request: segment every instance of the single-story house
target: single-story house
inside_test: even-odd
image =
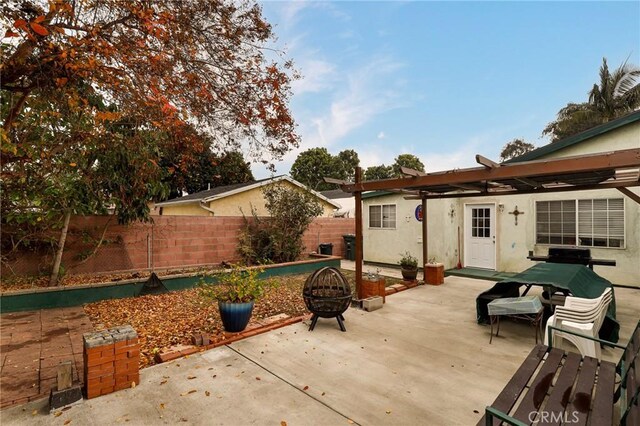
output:
[[[155,214],[164,215],[209,216],[232,216],[251,215],[252,206],[259,216],[269,216],[265,205],[266,203],[262,189],[271,185],[281,185],[301,191],[306,191],[313,195],[323,209],[322,217],[332,217],[335,211],[341,208],[340,204],[309,188],[288,176],[283,175],[244,183],[221,186],[191,194],[186,195],[155,204],[154,208]]]
[[[341,189],[336,189],[334,190],[330,190],[322,191],[321,194],[327,198],[341,205],[340,209],[334,213],[335,216],[340,217],[345,217],[350,218],[355,216],[355,198],[353,194],[345,192]]]
[[[426,220],[427,224],[429,256],[449,268],[455,267],[459,260],[464,267],[519,273],[534,264],[526,258],[531,252],[536,255],[546,255],[550,246],[576,246],[589,248],[593,258],[616,260],[617,266],[594,266],[596,272],[614,283],[640,287],[640,204],[616,189],[599,189],[578,191],[507,195],[486,195],[477,197],[433,199],[428,201]],[[404,251],[409,251],[422,263],[421,202],[417,200],[406,200],[404,194],[381,191],[363,193],[363,257],[365,261],[396,265]],[[550,159],[579,155],[640,148],[640,110],[626,116],[601,125],[569,138],[546,145],[512,160],[516,162]],[[628,189],[640,197],[640,189],[636,186]],[[629,172],[638,174],[638,169]]]

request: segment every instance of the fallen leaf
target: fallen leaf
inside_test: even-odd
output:
[[[38,411],[39,410],[33,410],[32,415],[33,416],[37,415]]]
[[[213,375],[212,378],[216,378],[217,376],[218,375]]]
[[[304,386],[303,391],[305,391],[309,389],[309,386]]]
[[[260,381],[262,379],[260,377],[256,377],[256,380]]]
[[[160,385],[163,385],[167,383],[167,380],[164,380],[160,382]]]
[[[386,414],[391,414],[391,410],[386,410]]]
[[[283,420],[283,421],[280,422],[280,425],[283,426],[287,426],[287,422]]]
[[[195,390],[192,390],[188,391],[188,394],[191,394],[197,392],[197,390],[193,389]]]
[[[325,394],[325,392],[322,392],[321,396],[324,396]]]
[[[190,380],[197,378],[197,376],[189,376],[187,377],[189,381]]]
[[[58,411],[53,414],[55,415],[53,416],[58,417],[62,415],[62,411]]]
[[[347,419],[347,422],[350,424],[354,424],[354,421],[350,419]]]
[[[205,391],[205,394],[207,397],[210,396],[210,392],[209,391]]]
[[[160,409],[164,409],[165,408],[165,404],[164,403],[160,403],[159,405]]]
[[[71,423],[72,421],[71,419],[67,419],[64,423],[64,425],[67,425]]]

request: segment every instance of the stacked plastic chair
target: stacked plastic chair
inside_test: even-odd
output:
[[[568,331],[593,337],[598,337],[598,333],[606,315],[607,309],[612,300],[612,292],[611,288],[607,288],[600,297],[593,299],[588,299],[569,296],[566,298],[564,306],[557,306],[554,314],[548,319],[545,331],[545,344],[549,346],[549,331],[548,326],[554,326]],[[576,346],[582,356],[588,356],[601,359],[601,349],[599,343],[574,335],[553,330],[552,332],[553,346],[558,347],[563,339],[568,340]]]

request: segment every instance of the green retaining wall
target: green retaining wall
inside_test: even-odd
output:
[[[143,287],[144,281],[128,282],[95,284],[54,289],[47,289],[27,290],[4,294],[0,295],[0,313],[6,313],[31,310],[77,306],[102,300],[134,297],[139,295]],[[310,261],[293,262],[281,265],[269,265],[260,276],[262,278],[311,272],[323,267],[340,267],[340,258],[329,257]],[[200,280],[200,276],[182,276],[176,277],[160,278],[169,291],[183,290],[194,287]],[[215,283],[215,278],[211,277],[207,280]]]

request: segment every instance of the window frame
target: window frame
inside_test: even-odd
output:
[[[397,203],[387,203],[385,204],[369,204],[368,209],[368,229],[375,230],[393,230],[397,229],[397,220],[398,216],[397,211]],[[393,207],[395,215],[392,227],[388,226],[384,227],[384,216],[383,214],[385,205],[387,207]],[[380,226],[371,226],[371,207],[380,207],[380,216],[379,218],[380,222]]]
[[[557,200],[553,199],[547,200],[536,200],[534,203],[534,244],[544,246],[564,246],[571,247],[571,246],[596,249],[603,249],[622,250],[626,249],[627,240],[626,229],[626,202],[625,197],[604,197],[602,198],[586,198],[564,199]],[[609,214],[609,210],[608,206],[611,199],[622,199],[622,233],[623,243],[619,247],[613,246],[601,246],[580,244],[580,230],[579,217],[580,211],[579,207],[580,201],[591,201],[592,205],[594,200],[607,200],[607,214]],[[575,205],[575,245],[556,243],[544,243],[538,242],[538,203],[549,203],[555,201],[565,202],[572,201]],[[607,244],[611,236],[607,229]]]

